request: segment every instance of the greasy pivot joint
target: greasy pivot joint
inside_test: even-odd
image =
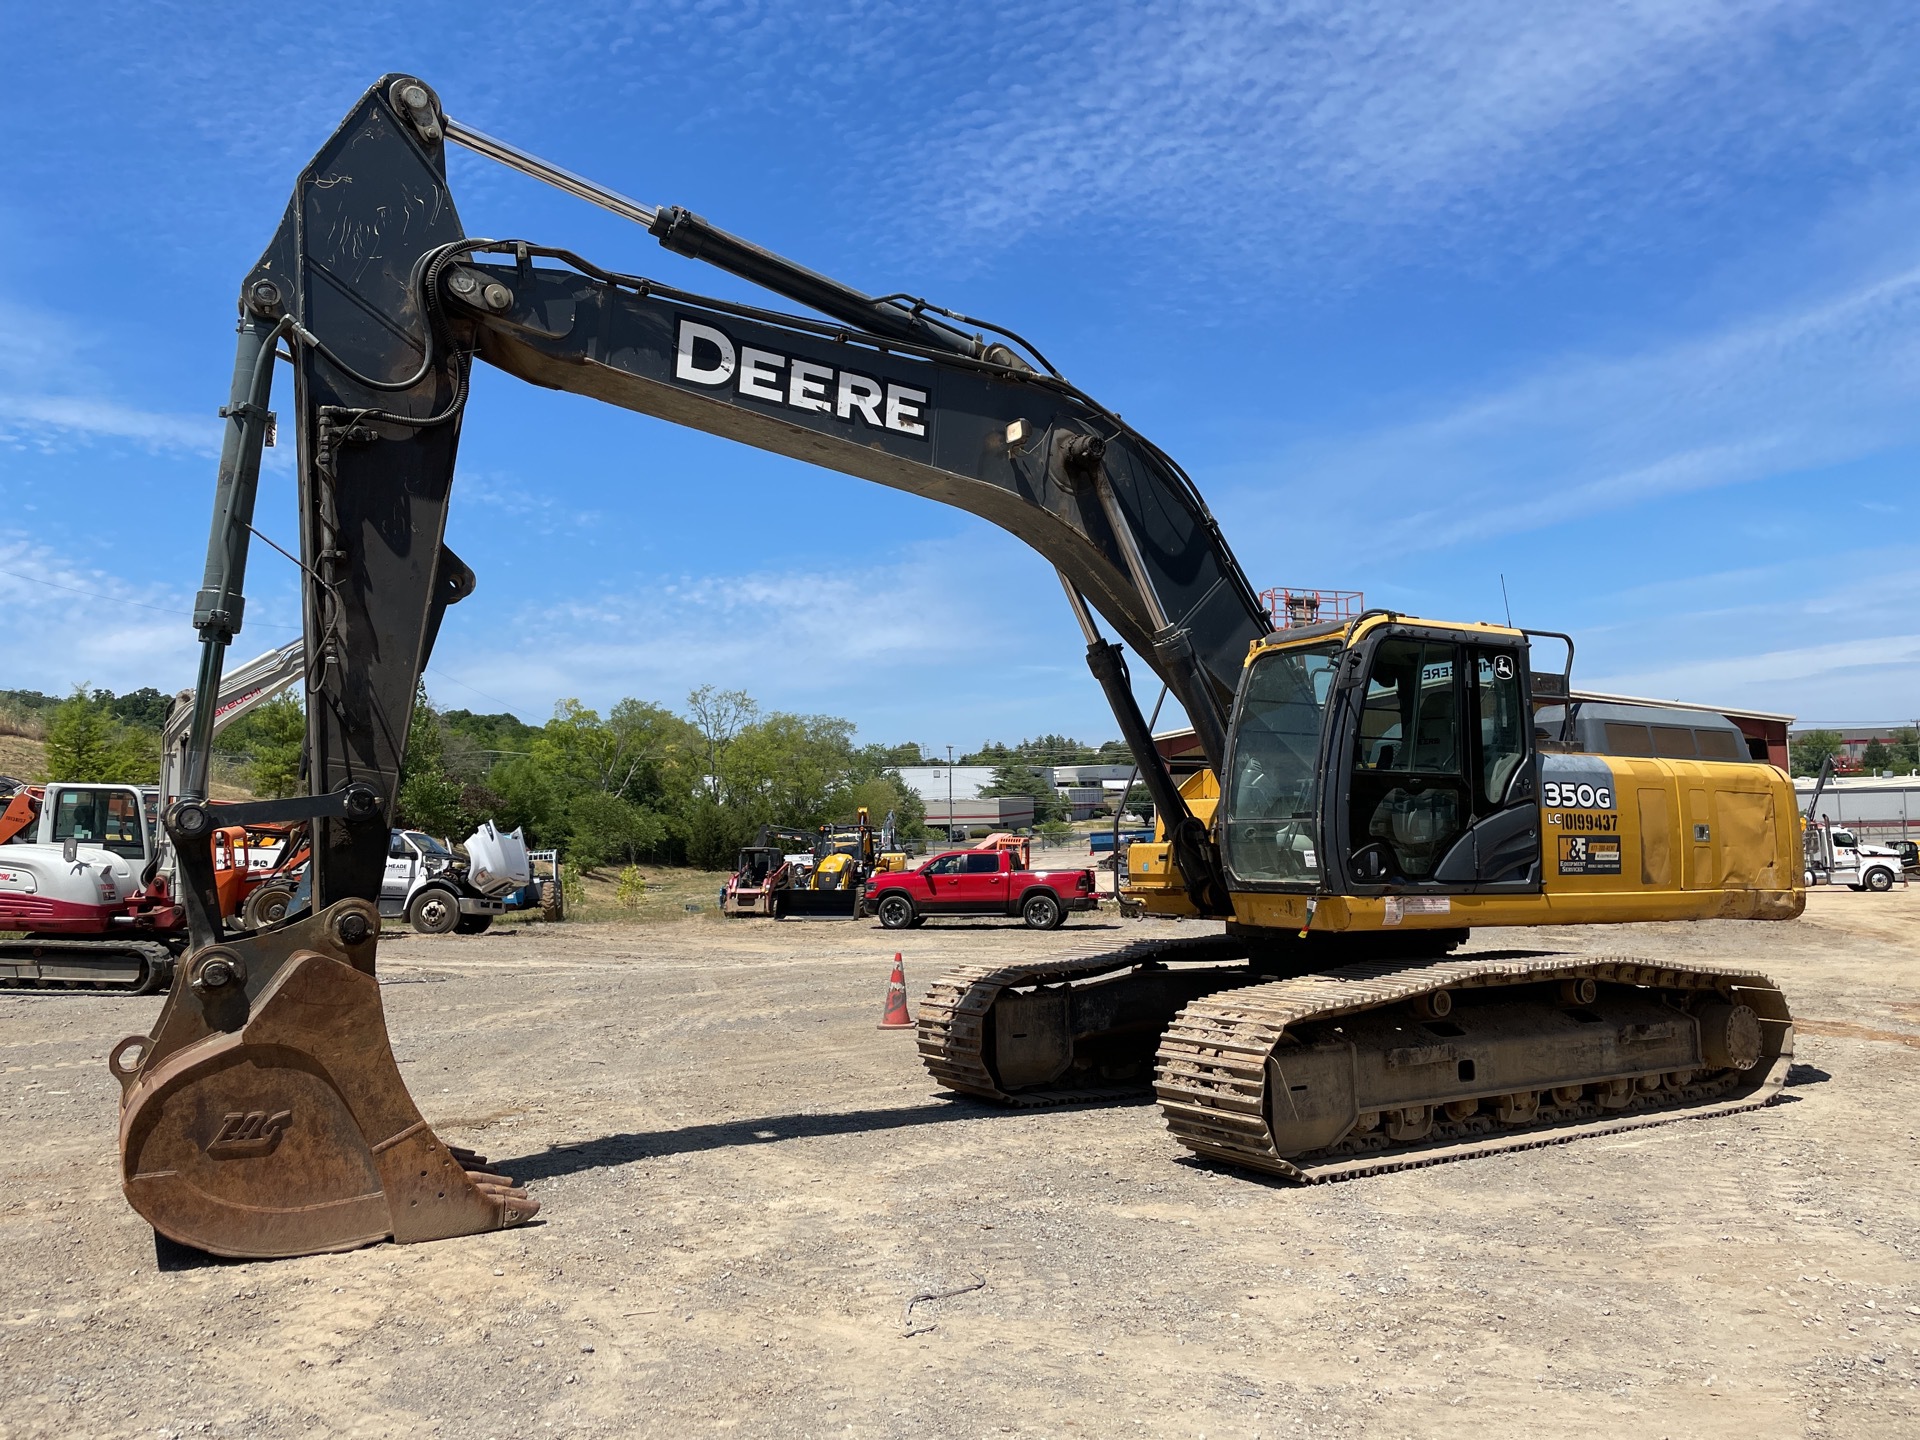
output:
[[[195,840],[210,833],[212,826],[211,812],[204,801],[182,800],[169,807],[165,817],[167,829],[178,839]]]
[[[363,782],[355,782],[347,786],[343,794],[346,816],[350,823],[364,823],[370,820],[381,818],[383,810],[382,799],[378,791]]]
[[[395,81],[388,91],[388,98],[395,111],[408,121],[421,139],[429,143],[438,143],[444,136],[434,98],[429,89],[418,80],[403,78]]]
[[[278,318],[283,312],[283,298],[279,287],[271,280],[262,279],[249,286],[246,292],[244,303],[246,309],[263,318],[271,319]]]
[[[248,969],[241,957],[230,950],[208,950],[194,960],[189,982],[192,988],[204,994],[233,985],[244,985]]]

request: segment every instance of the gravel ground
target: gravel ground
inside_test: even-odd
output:
[[[1075,924],[1053,936],[955,921],[898,936],[849,922],[598,924],[382,942],[384,993],[401,1066],[430,1122],[530,1185],[546,1209],[530,1228],[468,1239],[274,1263],[201,1263],[157,1247],[114,1183],[115,1085],[102,1059],[115,1039],[151,1024],[158,1001],[62,993],[0,995],[0,1434],[11,1436],[581,1435],[900,1436],[1356,1435],[1909,1436],[1920,1432],[1920,1147],[1920,888],[1888,896],[1816,893],[1802,922],[1551,930],[1529,940],[1556,948],[1755,963],[1784,983],[1803,1025],[1786,1100],[1763,1111],[1305,1190],[1185,1162],[1150,1105],[1006,1113],[940,1097],[919,1067],[910,1033],[875,1030],[893,950],[904,949],[912,994],[948,964],[1194,931],[1161,922]]]

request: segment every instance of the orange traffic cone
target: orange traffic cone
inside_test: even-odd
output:
[[[877,1028],[888,1029],[915,1028],[915,1024],[908,1010],[903,968],[901,956],[897,951],[888,985],[884,1015]]]

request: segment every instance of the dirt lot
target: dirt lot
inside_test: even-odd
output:
[[[1150,1106],[1006,1113],[937,1097],[906,1033],[875,1030],[888,963],[901,943],[915,992],[948,963],[1138,938],[1138,923],[1044,935],[953,922],[898,936],[847,922],[601,924],[383,943],[385,995],[403,1071],[440,1134],[492,1154],[546,1205],[534,1227],[472,1239],[268,1264],[157,1265],[153,1235],[121,1201],[113,1178],[116,1088],[101,1059],[116,1038],[148,1026],[159,1002],[61,993],[0,997],[0,1434],[111,1436],[459,1435],[1056,1436],[1912,1435],[1920,1432],[1920,1117],[1920,888],[1890,896],[1817,894],[1803,922],[1550,932],[1553,947],[1764,962],[1805,1019],[1787,1100],[1765,1111],[1312,1189],[1291,1188],[1184,1162]],[[902,1311],[909,1296],[978,1283],[963,1293]]]

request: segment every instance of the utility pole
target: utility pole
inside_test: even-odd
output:
[[[948,807],[947,825],[949,832],[949,843],[954,843],[954,801],[952,768],[953,764],[953,746],[949,743],[946,747],[947,755]]]

